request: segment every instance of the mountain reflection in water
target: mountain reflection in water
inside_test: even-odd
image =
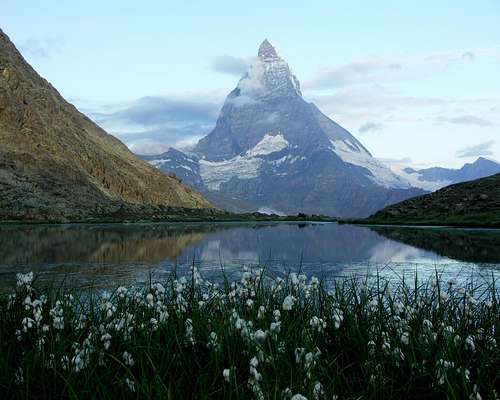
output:
[[[148,279],[150,274],[160,277],[176,268],[180,274],[189,273],[193,261],[206,278],[220,277],[221,267],[232,277],[236,278],[244,266],[266,265],[270,272],[277,273],[300,269],[307,274],[329,277],[370,272],[389,266],[388,273],[419,269],[431,270],[437,266],[457,272],[460,268],[498,271],[500,263],[500,231],[377,227],[367,227],[329,223],[178,223],[170,224],[47,225],[39,226],[0,226],[0,289],[14,284],[16,272],[35,271],[41,280],[56,282],[63,280],[71,286],[126,284]]]
[[[430,228],[396,227],[375,226],[369,228],[387,238],[410,245],[414,247],[431,251],[442,256],[457,260],[468,262],[489,263],[500,263],[500,230],[486,230],[443,228]]]

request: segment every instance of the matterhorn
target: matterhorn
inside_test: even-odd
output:
[[[172,149],[164,154],[144,157],[165,173],[174,173],[186,183],[205,193],[216,205],[219,199],[222,206],[230,204],[233,209],[239,204],[261,211],[288,214],[302,213],[331,215],[341,217],[361,217],[369,215],[386,206],[423,193],[379,161],[349,132],[324,114],[314,104],[304,100],[297,77],[293,74],[288,64],[278,53],[271,43],[266,39],[260,46],[257,56],[237,85],[227,96],[214,129],[187,153]]]

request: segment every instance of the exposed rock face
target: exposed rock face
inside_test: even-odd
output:
[[[54,88],[31,68],[5,34],[0,29],[0,219],[47,219],[62,218],[77,219],[114,213],[117,209],[135,208],[139,205],[153,205],[175,207],[200,208],[211,206],[199,193],[182,185],[176,180],[166,176],[136,157],[118,140],[104,131],[62,98]]]
[[[423,193],[420,189],[412,188],[409,182],[395,174],[388,168],[376,160],[362,144],[346,130],[323,114],[315,105],[303,99],[299,82],[286,62],[266,39],[260,46],[257,57],[236,87],[227,97],[213,131],[199,141],[193,152],[199,159],[199,172],[204,188],[200,188],[198,179],[185,182],[203,190],[214,191],[254,205],[256,209],[267,208],[286,213],[302,212],[340,216],[366,216],[389,204]],[[156,164],[160,169],[167,172],[177,167],[170,161]]]
[[[377,223],[401,223],[471,225],[500,226],[500,173],[492,176],[449,186],[432,193],[407,200],[388,207],[374,214],[368,220]]]

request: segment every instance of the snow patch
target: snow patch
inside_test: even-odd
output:
[[[423,189],[429,191],[435,191],[440,189],[451,184],[453,181],[427,181],[423,179],[421,175],[417,172],[413,173],[409,173],[404,171],[404,167],[395,165],[391,166],[391,170],[396,174],[400,176],[404,179],[410,182],[411,186]]]
[[[205,160],[200,160],[200,174],[205,185],[211,190],[219,190],[221,184],[229,181],[232,177],[236,177],[240,179],[251,179],[257,177],[259,167],[263,161],[262,159],[256,157],[236,156],[231,159],[218,162],[213,162]]]
[[[246,156],[253,157],[261,155],[267,155],[275,152],[280,151],[287,147],[288,147],[289,143],[282,134],[280,134],[273,136],[269,134],[266,134],[261,141],[260,141],[251,149],[246,152]]]
[[[344,162],[362,167],[368,170],[372,175],[368,177],[377,184],[384,187],[406,189],[412,186],[407,180],[402,177],[397,175],[388,167],[372,156],[366,151],[347,139],[345,140],[330,140],[332,146],[331,150],[339,156]]]
[[[271,215],[285,216],[286,214],[282,212],[276,210],[272,208],[265,206],[258,208],[258,212],[262,214]]]
[[[169,162],[172,160],[170,159],[156,159],[148,161],[149,164],[156,167],[164,163]]]
[[[289,143],[282,134],[273,135],[267,133],[254,147],[246,152],[243,156],[239,155],[230,159],[221,161],[208,161],[203,159],[199,161],[200,167],[200,174],[205,185],[211,190],[219,190],[222,183],[228,182],[231,178],[236,177],[241,180],[250,179],[257,177],[259,168],[265,161],[260,157],[280,151],[288,147]]]
[[[190,171],[193,172],[194,172],[192,168],[188,166],[182,165],[179,166],[179,167]]]

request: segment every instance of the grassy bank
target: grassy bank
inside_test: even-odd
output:
[[[337,218],[321,215],[316,215],[302,214],[281,216],[264,214],[256,212],[252,213],[234,213],[218,210],[211,210],[207,212],[197,209],[182,209],[180,210],[171,210],[165,213],[159,213],[156,215],[145,217],[139,214],[135,215],[123,215],[119,214],[111,216],[103,216],[92,218],[69,217],[69,218],[28,219],[24,218],[14,219],[0,219],[0,225],[39,224],[47,224],[78,223],[91,224],[114,223],[146,223],[169,222],[336,222]]]
[[[80,292],[38,288],[30,274],[19,275],[15,293],[0,300],[0,385],[4,398],[147,398],[310,399],[471,398],[497,398],[495,390],[500,384],[499,322],[498,293],[495,285],[474,287],[472,281],[460,288],[452,282],[410,280],[392,284],[383,280],[342,279],[326,287],[317,280],[291,274],[285,279],[267,277],[262,271],[246,272],[240,282],[217,285],[205,281],[194,271],[192,276],[130,288],[119,287],[110,293]]]
[[[444,226],[470,228],[500,228],[500,212],[493,212],[475,215],[463,216],[458,216],[430,215],[417,218],[413,218],[406,216],[374,216],[363,219],[347,219],[337,221],[340,223],[348,224],[371,225],[389,225],[412,226]]]

